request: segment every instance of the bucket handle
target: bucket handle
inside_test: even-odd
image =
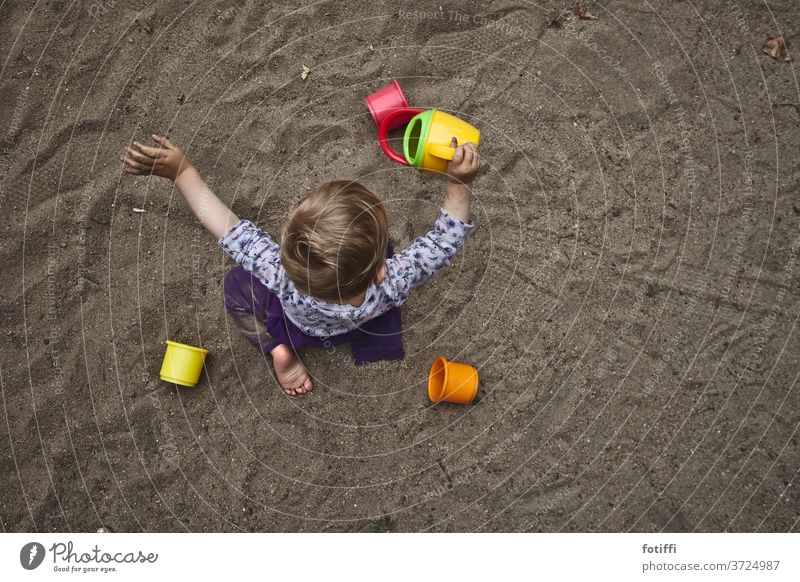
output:
[[[379,128],[378,135],[380,146],[385,155],[395,162],[405,165],[409,165],[404,156],[399,154],[391,148],[388,142],[388,137],[389,127],[392,121],[400,115],[416,115],[425,111],[421,109],[405,108],[400,108],[391,112],[383,119]]]
[[[437,144],[429,144],[427,150],[430,154],[436,157],[446,160],[453,160],[455,149],[449,146],[445,146]]]

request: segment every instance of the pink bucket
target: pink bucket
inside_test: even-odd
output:
[[[365,102],[377,127],[379,127],[384,118],[394,111],[400,109],[407,109],[409,106],[407,101],[398,82],[395,79],[392,83],[368,96],[365,100]],[[393,120],[389,126],[389,130],[407,124],[413,115],[399,115]]]

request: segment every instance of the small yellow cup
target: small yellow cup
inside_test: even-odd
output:
[[[161,380],[183,386],[194,387],[198,383],[208,350],[191,346],[167,340],[167,346],[160,373]]]
[[[430,401],[434,403],[443,402],[466,404],[472,403],[476,396],[479,382],[477,369],[470,365],[448,361],[443,357],[439,357],[434,362],[430,370],[428,382],[428,394]]]

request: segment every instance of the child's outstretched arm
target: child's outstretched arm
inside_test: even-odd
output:
[[[190,208],[206,229],[218,240],[240,222],[238,217],[211,191],[180,148],[164,136],[152,135],[152,138],[160,147],[148,147],[134,141],[132,147],[127,147],[126,153],[119,158],[124,164],[123,172],[134,175],[156,175],[172,180]]]

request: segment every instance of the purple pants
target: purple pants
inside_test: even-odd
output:
[[[397,307],[363,324],[356,330],[322,339],[304,334],[299,328],[286,318],[279,300],[261,281],[238,265],[226,274],[224,281],[224,303],[227,310],[246,338],[258,347],[265,354],[281,344],[287,345],[293,350],[300,348],[319,348],[328,349],[349,342],[356,365],[385,360],[401,360],[405,358],[401,333],[401,313]]]

